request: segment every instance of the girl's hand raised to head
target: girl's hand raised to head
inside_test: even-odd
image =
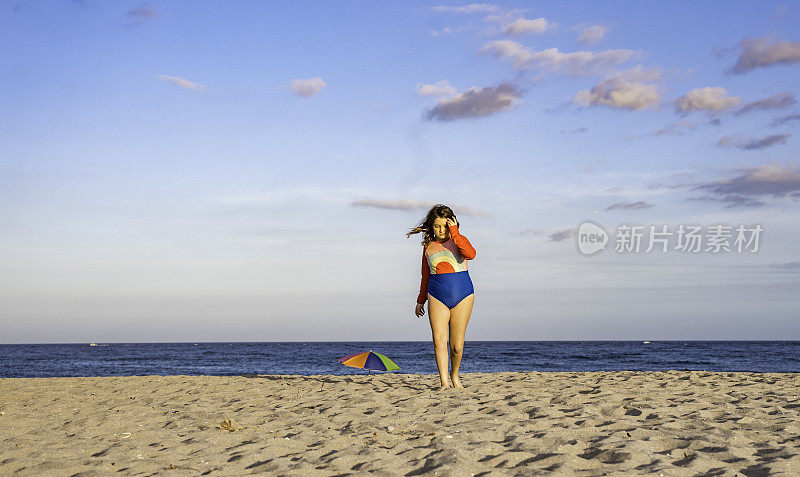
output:
[[[447,227],[449,227],[454,225],[458,225],[456,221],[452,218],[447,218]]]

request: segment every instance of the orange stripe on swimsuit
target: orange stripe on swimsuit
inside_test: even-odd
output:
[[[420,289],[417,299],[418,304],[424,303],[427,299],[429,278],[431,274],[455,273],[467,270],[467,260],[475,259],[476,251],[467,238],[460,234],[456,225],[452,225],[448,227],[450,238],[444,242],[431,241],[423,251],[421,269],[422,275]]]

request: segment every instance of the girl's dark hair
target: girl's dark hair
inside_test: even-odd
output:
[[[451,218],[457,222],[458,222],[456,216],[450,207],[443,204],[435,204],[428,212],[425,218],[417,224],[418,225],[407,233],[407,238],[414,234],[423,232],[423,239],[420,243],[425,247],[434,239],[435,235],[433,229],[433,224],[436,218]]]

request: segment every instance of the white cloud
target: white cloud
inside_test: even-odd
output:
[[[601,25],[591,25],[593,26],[586,27],[578,37],[577,41],[582,44],[592,44],[596,43],[602,39],[608,31],[610,29],[608,27]]]
[[[662,74],[658,69],[647,71],[639,64],[635,68],[617,73],[607,78],[590,90],[582,90],[573,97],[573,103],[589,106],[598,106],[603,105],[617,109],[638,110],[653,106],[657,107],[659,99],[659,91],[655,85],[645,83],[659,80]]]
[[[476,27],[464,25],[454,28],[446,27],[440,30],[428,30],[432,36],[437,36],[450,34],[462,32],[476,29]]]
[[[205,86],[199,83],[194,82],[178,77],[163,75],[158,75],[157,78],[162,81],[171,83],[182,88],[194,91],[202,91],[207,90]]]
[[[438,203],[431,201],[422,201],[408,198],[406,199],[389,200],[371,199],[361,199],[353,201],[350,205],[354,207],[369,207],[381,209],[402,210],[410,211],[411,210],[422,210],[426,211]],[[492,215],[486,212],[468,207],[454,205],[450,206],[457,215],[472,216],[477,216],[492,217]]]
[[[294,79],[290,84],[290,88],[302,97],[310,97],[315,95],[321,91],[326,85],[322,78],[316,77],[317,78],[303,79]]]
[[[751,167],[743,167],[736,170],[740,173],[736,177],[723,179],[705,183],[695,186],[690,190],[702,190],[711,193],[713,198],[727,203],[731,206],[760,206],[766,204],[758,198],[784,198],[788,197],[796,201],[800,198],[800,167],[794,164],[781,165],[777,164],[767,164]]]
[[[791,135],[789,134],[781,134],[769,135],[759,139],[753,138],[745,138],[737,134],[723,137],[716,145],[720,147],[726,147],[731,146],[746,150],[758,150],[780,144],[785,144],[787,140]]]
[[[790,64],[800,62],[800,42],[780,41],[770,44],[767,37],[757,39],[742,39],[739,44],[742,50],[736,64],[731,68],[731,72],[736,73],[743,73],[761,67],[765,67],[780,64]]]
[[[508,35],[518,35],[530,33],[535,33],[539,34],[545,32],[548,28],[548,21],[542,17],[537,19],[531,19],[519,18],[514,21],[503,26],[502,31]]]
[[[513,109],[520,101],[521,92],[517,86],[509,82],[505,82],[496,86],[480,88],[474,87],[463,93],[458,94],[451,98],[441,99],[436,106],[425,112],[426,119],[433,120],[447,121],[456,119],[473,118],[491,115],[498,112]]]
[[[605,72],[623,62],[635,57],[638,53],[632,50],[619,49],[602,51],[597,53],[589,51],[580,51],[569,53],[560,52],[556,47],[540,51],[534,51],[513,40],[496,40],[485,43],[478,53],[487,53],[496,59],[509,60],[514,68],[522,70],[533,69],[538,69],[575,76],[582,76],[593,75]]]
[[[483,3],[476,3],[463,6],[436,6],[430,7],[432,10],[440,12],[461,13],[467,14],[481,12],[491,12],[499,9],[498,5]]]
[[[432,36],[439,36],[439,35],[452,33],[453,31],[450,27],[446,27],[441,30],[431,30],[429,31]]]
[[[500,11],[500,9],[495,13],[488,15],[484,17],[484,21],[488,23],[498,23],[504,25],[510,23],[516,19],[523,17],[525,13],[528,9],[510,8],[512,9],[504,10]]]
[[[797,100],[791,92],[785,91],[760,100],[750,102],[745,104],[734,113],[735,115],[739,115],[755,111],[774,109],[785,109],[797,103]]]
[[[727,91],[722,87],[705,87],[692,90],[676,100],[676,113],[681,113],[686,114],[694,111],[721,112],[732,108],[740,103],[741,97],[729,97]]]
[[[449,84],[449,81],[445,79],[432,84],[425,84],[417,83],[417,94],[420,96],[448,96],[456,94],[456,88]]]

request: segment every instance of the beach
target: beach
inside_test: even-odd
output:
[[[528,475],[542,473],[577,475],[642,474],[669,475],[797,475],[800,465],[800,373],[674,371],[654,372],[509,372],[460,374],[464,388],[439,390],[439,375],[384,373],[348,375],[135,376],[107,377],[0,378],[0,475],[109,475],[113,474],[224,475]]]

